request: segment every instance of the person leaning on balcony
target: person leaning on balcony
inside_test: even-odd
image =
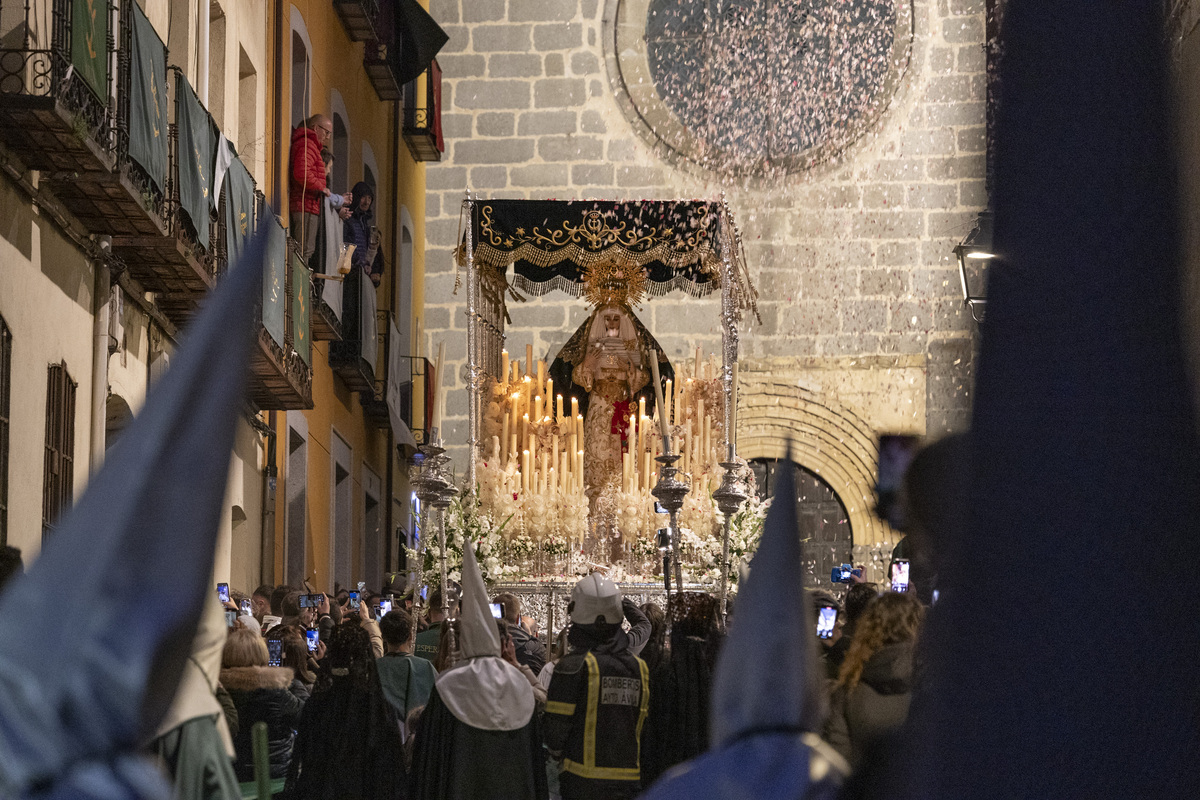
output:
[[[356,249],[352,256],[352,264],[369,277],[375,287],[380,287],[383,271],[383,258],[379,248],[380,236],[378,229],[374,224],[374,189],[366,181],[359,181],[353,188],[351,194],[351,215],[343,224],[344,235],[343,240],[346,245],[354,244]]]
[[[322,149],[331,143],[333,131],[331,119],[321,114],[315,114],[293,131],[289,161],[289,203],[291,236],[301,245],[303,257],[306,264],[315,251],[321,204],[331,193],[327,186],[325,166],[321,154]]]

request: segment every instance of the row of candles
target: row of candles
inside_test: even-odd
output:
[[[577,398],[556,394],[544,360],[534,361],[531,344],[523,361],[510,359],[508,352],[503,350],[500,377],[494,381],[491,394],[500,414],[485,415],[485,458],[501,466],[514,462],[520,473],[520,493],[582,493],[584,489],[584,421]],[[651,361],[657,408],[648,415],[645,398],[640,398],[627,423],[627,449],[622,455],[622,492],[648,494],[657,481],[657,464],[654,459],[663,452],[663,441],[671,441],[672,451],[680,456],[677,466],[695,480],[715,474],[722,424],[713,416],[721,411],[706,404],[704,388],[716,379],[719,368],[712,357],[704,360],[698,347],[693,361],[683,362],[674,380],[660,381],[657,362]]]

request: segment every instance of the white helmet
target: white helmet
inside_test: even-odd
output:
[[[574,605],[571,614],[571,622],[579,624],[592,624],[597,622],[620,623],[623,618],[622,599],[618,586],[598,573],[592,573],[581,580],[572,588],[571,599]]]

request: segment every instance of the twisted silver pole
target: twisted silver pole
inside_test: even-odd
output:
[[[722,194],[720,229],[723,265],[722,286],[722,384],[724,399],[725,460],[722,464],[724,471],[722,483],[713,496],[723,514],[720,602],[721,628],[725,627],[727,616],[729,561],[729,546],[732,518],[748,495],[739,478],[736,457],[735,404],[734,368],[737,362],[739,345],[736,275],[734,263],[735,238],[732,229],[731,212]]]
[[[476,467],[479,444],[479,377],[480,370],[478,354],[479,340],[478,298],[479,294],[479,281],[474,254],[474,221],[475,201],[469,192],[464,202],[467,218],[465,245],[465,256],[467,275],[467,342],[469,402],[468,406],[469,426],[467,473],[467,490],[469,498],[473,499],[477,496]]]

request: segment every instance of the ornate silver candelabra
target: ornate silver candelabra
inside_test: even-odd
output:
[[[742,473],[742,465],[734,459],[720,463],[724,470],[721,486],[712,495],[723,516],[723,524],[720,599],[720,621],[722,630],[725,629],[727,617],[728,578],[730,569],[729,546],[732,518],[748,498],[748,487]]]
[[[667,552],[674,552],[674,566],[676,593],[682,591],[682,571],[680,555],[681,537],[678,521],[678,514],[691,487],[676,478],[678,470],[674,465],[680,456],[667,453],[654,459],[660,464],[659,478],[651,493],[662,506],[667,509],[669,516],[669,528],[671,539],[671,548]],[[668,605],[671,601],[670,585],[667,579]],[[668,577],[669,571],[668,564],[664,562],[664,576]]]

